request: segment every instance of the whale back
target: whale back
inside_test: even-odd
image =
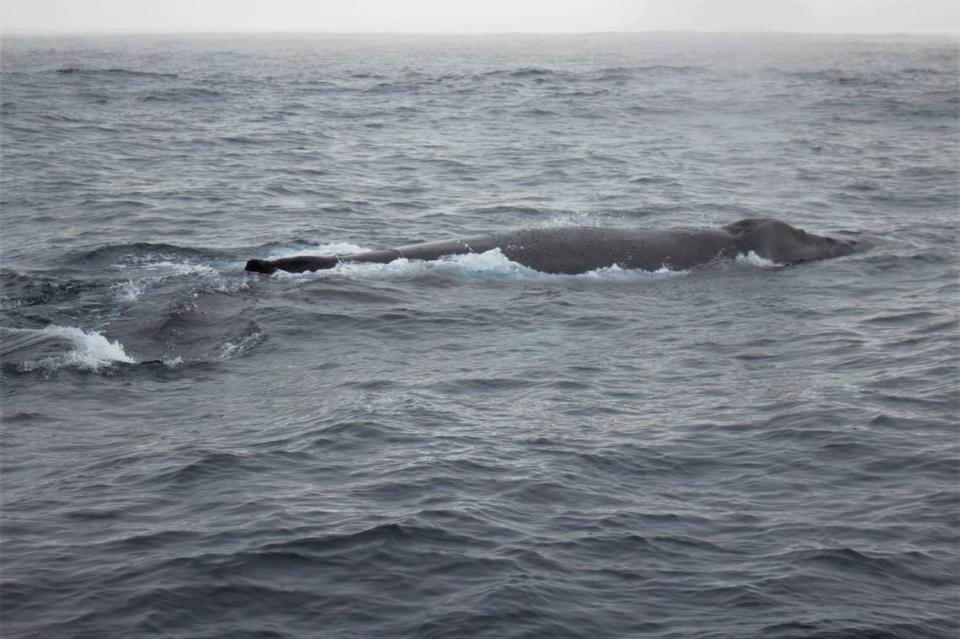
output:
[[[716,229],[683,229],[659,230],[606,227],[571,226],[527,229],[501,234],[494,239],[495,243],[509,259],[542,272],[575,274],[615,265],[621,268],[654,271],[664,268],[682,270],[706,263],[719,256],[733,256],[733,246],[729,235]]]

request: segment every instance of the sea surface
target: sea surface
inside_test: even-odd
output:
[[[956,37],[632,34],[628,35],[428,37],[371,36],[4,37],[0,67],[2,462],[0,538],[0,632],[4,637],[391,638],[956,638],[960,629],[960,268],[960,51]],[[718,225],[765,215],[868,247],[852,256],[789,267],[753,258],[656,273],[609,268],[575,276],[539,274],[492,252],[430,262],[348,265],[313,274],[263,276],[242,271],[246,259],[370,249],[518,228],[584,225],[662,228]]]

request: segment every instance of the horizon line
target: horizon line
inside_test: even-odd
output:
[[[339,31],[278,29],[274,30],[155,30],[151,31],[135,30],[85,30],[81,31],[61,30],[39,31],[27,29],[0,29],[0,37],[7,36],[158,36],[217,35],[295,35],[358,36],[478,37],[487,36],[567,36],[677,34],[790,35],[877,36],[943,36],[960,38],[960,25],[950,30],[872,31],[781,29],[666,29],[563,31],[479,31],[475,32],[437,31]]]

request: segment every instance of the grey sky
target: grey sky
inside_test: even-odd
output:
[[[786,31],[868,33],[960,33],[960,3],[956,0],[0,0],[0,29],[5,32],[57,33],[72,32],[249,32],[280,31],[434,33],[637,31],[654,30]]]

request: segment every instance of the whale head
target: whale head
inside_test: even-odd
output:
[[[272,262],[268,260],[254,259],[247,260],[245,267],[245,271],[262,273],[267,275],[274,273],[277,269],[276,265]]]
[[[781,221],[769,218],[749,218],[723,227],[733,238],[738,250],[742,252],[754,251],[758,255],[780,264],[793,264],[813,260],[817,260],[848,255],[856,250],[857,242],[848,240],[839,240],[829,237],[806,232]]]

